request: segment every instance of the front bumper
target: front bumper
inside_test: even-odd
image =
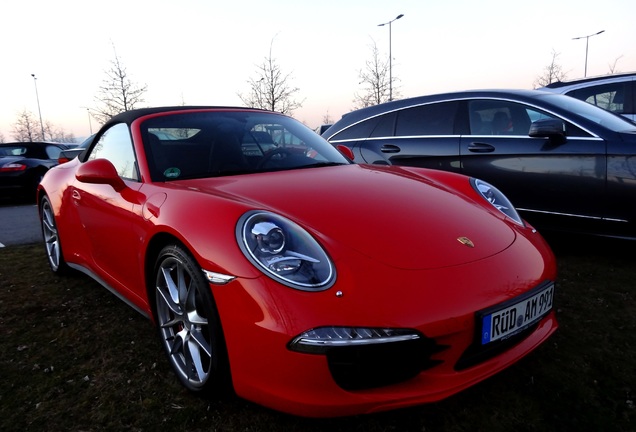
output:
[[[556,277],[554,257],[542,240],[529,241],[521,236],[510,248],[486,259],[461,266],[418,271],[405,271],[381,266],[361,256],[346,265],[338,262],[339,279],[332,289],[317,293],[301,292],[280,286],[268,278],[240,279],[221,287],[213,287],[226,338],[235,391],[239,396],[277,410],[308,417],[331,417],[375,412],[437,401],[446,398],[491,376],[519,360],[544,342],[558,327],[553,311],[521,333],[500,344],[499,349],[462,364],[473,349],[477,337],[476,312],[510,300]],[[411,329],[422,338],[391,343],[339,348],[320,354],[291,351],[289,343],[308,329],[331,326]]]

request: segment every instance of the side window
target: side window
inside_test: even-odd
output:
[[[575,125],[569,122],[564,121],[566,130],[566,135],[572,137],[588,137],[591,135],[582,129]],[[563,121],[563,119],[559,119],[551,115],[541,111],[538,111],[530,107],[526,107],[526,110],[531,122],[544,119],[555,119]]]
[[[549,119],[564,120],[547,113],[526,105],[506,101],[492,100],[474,100],[469,102],[468,108],[469,110],[471,133],[473,135],[496,135],[519,136],[528,136],[530,125],[537,120]],[[568,136],[577,137],[586,137],[590,135],[572,123],[564,122],[566,127],[566,132]]]
[[[91,160],[101,158],[109,160],[114,166],[119,175],[123,178],[138,181],[138,176],[136,166],[136,159],[134,154],[133,145],[128,128],[126,124],[120,123],[109,128],[101,137],[91,150],[88,159]]]
[[[549,118],[549,116],[534,110],[524,105],[502,100],[471,100],[468,105],[470,128],[471,135],[497,135],[520,136],[527,136],[532,122],[540,118]]]
[[[335,135],[332,140],[365,139],[371,136],[375,137],[384,136],[392,136],[393,132],[394,112],[382,115],[373,117],[357,123]]]
[[[396,112],[391,112],[378,117],[375,126],[371,132],[371,137],[389,137],[393,136],[394,132],[397,114]]]
[[[624,106],[626,101],[628,86],[623,82],[621,83],[611,83],[574,90],[567,95],[569,95],[615,113],[620,114],[624,113]]]
[[[48,159],[58,159],[60,153],[63,150],[56,146],[47,146],[45,150],[47,155]]]
[[[453,135],[455,120],[459,104],[459,102],[453,101],[448,102],[418,106],[405,109],[398,112],[396,124],[396,136],[446,135]]]

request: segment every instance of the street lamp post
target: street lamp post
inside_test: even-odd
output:
[[[34,80],[35,91],[36,93],[36,97],[38,108],[39,117],[40,121],[42,138],[43,142],[45,140],[43,123],[42,118],[40,107],[39,97],[37,87],[37,81],[36,83],[37,78],[36,78],[35,74],[31,74]]]
[[[92,125],[91,119],[90,110],[91,109],[87,108],[86,107],[87,113],[89,124],[90,133],[91,135],[93,134]]]
[[[394,19],[382,24],[378,24],[378,26],[382,26],[389,25],[389,90],[390,94],[389,97],[389,101],[393,101],[392,92],[392,52],[391,27],[392,22],[396,21],[404,16],[404,14],[400,14]]]
[[[588,50],[589,38],[593,36],[598,35],[604,32],[606,30],[602,30],[598,32],[590,35],[572,38],[575,40],[586,38],[586,47],[585,62],[584,77],[588,76],[587,75],[587,70]]]

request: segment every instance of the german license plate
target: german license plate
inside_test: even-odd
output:
[[[553,306],[554,284],[550,283],[529,296],[524,296],[511,304],[507,303],[502,307],[491,312],[487,312],[482,318],[481,344],[483,345],[512,336],[538,321],[550,311]]]

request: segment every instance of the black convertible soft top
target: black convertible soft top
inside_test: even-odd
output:
[[[231,106],[167,106],[163,107],[154,107],[135,109],[123,112],[112,117],[109,121],[105,123],[102,129],[113,124],[120,123],[125,123],[130,125],[132,122],[141,117],[151,114],[174,111],[199,110],[225,110],[223,109],[232,110],[264,111],[256,108],[252,108]]]

